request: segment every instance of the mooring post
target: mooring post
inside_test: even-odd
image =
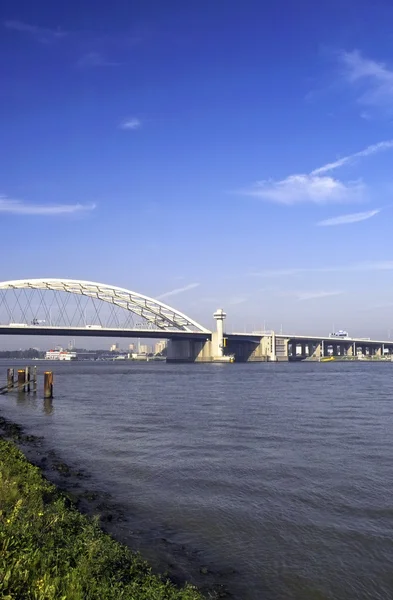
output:
[[[25,390],[25,370],[23,369],[18,369],[18,392],[24,392]]]
[[[8,390],[12,389],[14,386],[14,368],[8,368],[7,371],[7,386]]]
[[[33,368],[33,393],[36,393],[37,391],[37,368],[35,365]]]
[[[44,373],[44,398],[53,398],[53,372],[49,371],[48,371]]]
[[[25,372],[25,392],[30,392],[30,368],[27,366],[26,365]]]

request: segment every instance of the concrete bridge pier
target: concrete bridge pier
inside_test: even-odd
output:
[[[351,343],[346,345],[346,354],[348,357],[352,357],[355,356],[355,344],[353,344]]]
[[[212,358],[212,351],[211,347],[212,343],[209,339],[204,340],[182,339],[169,339],[167,346],[167,362],[211,362]]]
[[[311,348],[310,349],[311,351],[309,355],[313,358],[316,359],[320,359],[323,355],[323,351],[322,344],[323,343],[319,342],[315,344],[311,344]]]
[[[259,343],[255,345],[251,352],[246,359],[246,362],[265,362],[267,361],[272,362],[288,360],[288,339],[277,338],[274,332],[272,332],[268,335],[263,335],[261,338]]]
[[[377,358],[381,358],[382,356],[382,352],[383,350],[382,346],[379,346],[375,347],[374,345],[373,350],[373,355],[377,357]]]
[[[275,335],[275,352],[276,356],[275,357],[276,361],[288,361],[289,355],[289,338],[277,338]]]

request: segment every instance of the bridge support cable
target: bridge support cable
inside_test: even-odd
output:
[[[22,326],[38,325],[43,323],[47,326],[74,327],[100,327],[110,329],[129,329],[150,327],[162,331],[190,332],[211,334],[209,330],[184,314],[160,301],[127,289],[89,281],[45,278],[41,279],[13,280],[0,283],[0,324]]]

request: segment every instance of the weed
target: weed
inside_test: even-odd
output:
[[[166,579],[153,574],[149,566],[141,558],[106,534],[99,528],[97,520],[92,520],[79,513],[57,489],[43,477],[38,467],[31,465],[17,448],[10,442],[0,438],[0,575],[0,597],[12,600],[22,598],[29,600],[201,600],[203,596],[190,584],[180,589]]]

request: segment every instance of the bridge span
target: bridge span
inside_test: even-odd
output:
[[[155,338],[168,339],[168,349],[167,360],[185,362],[279,361],[294,360],[319,360],[330,357],[362,358],[367,357],[387,358],[393,355],[393,340],[372,340],[364,338],[337,337],[275,333],[271,331],[244,333],[229,333],[225,331],[225,312],[219,308],[213,315],[216,321],[216,330],[212,331],[176,309],[150,297],[127,289],[100,283],[80,280],[45,278],[7,281],[0,283],[0,335],[56,336],[130,338]]]
[[[332,357],[339,358],[389,358],[393,357],[393,340],[373,340],[369,338],[351,337],[347,336],[343,337],[277,333],[270,331],[269,332],[237,333],[227,334],[228,341],[226,346],[239,354],[246,353],[246,360],[270,360],[274,361],[315,360]]]
[[[4,325],[0,325],[0,335],[20,335],[47,336],[89,337],[114,337],[123,338],[182,339],[203,340],[210,339],[211,334],[207,333],[192,331],[165,330],[153,328],[132,328],[128,329],[101,327],[76,327],[54,326],[36,326],[32,324]]]

